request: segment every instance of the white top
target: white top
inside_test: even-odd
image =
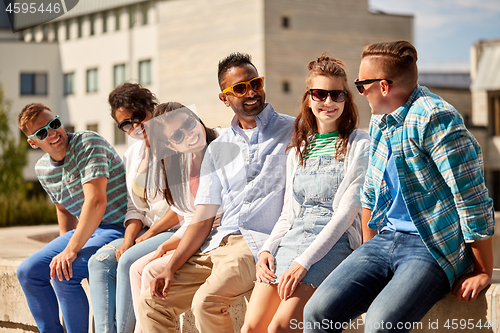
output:
[[[332,218],[308,248],[295,261],[308,270],[315,263],[324,257],[345,232],[347,232],[351,249],[355,249],[362,244],[361,225],[361,197],[364,180],[368,165],[370,142],[370,137],[366,132],[359,130],[354,130],[350,136],[344,160],[344,169],[345,175],[337,191],[332,204],[333,212]],[[288,155],[286,170],[286,186],[284,204],[281,215],[267,240],[259,252],[267,251],[274,255],[283,237],[287,233],[300,210],[300,205],[295,199],[293,193],[293,181],[299,162],[296,156],[296,149],[291,149]]]

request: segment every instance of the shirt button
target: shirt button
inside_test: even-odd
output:
[[[263,123],[264,127],[266,124],[267,123]]]
[[[251,181],[252,179],[252,177],[250,177],[249,176],[248,181]]]
[[[249,160],[249,158],[246,158],[247,163]]]
[[[245,201],[245,204],[249,204],[249,201]]]

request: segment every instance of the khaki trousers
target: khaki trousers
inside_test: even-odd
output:
[[[254,258],[242,235],[229,235],[224,238],[219,247],[205,254],[198,251],[174,274],[174,281],[165,300],[152,300],[149,288],[141,295],[139,303],[139,319],[144,332],[164,332],[175,333],[175,319],[191,307],[195,317],[197,330],[202,333],[234,333],[233,324],[228,311],[229,306],[235,301],[253,288],[255,279],[255,263]]]

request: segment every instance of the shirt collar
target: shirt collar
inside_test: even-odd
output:
[[[264,108],[259,114],[255,116],[255,119],[257,124],[257,128],[260,128],[262,126],[266,126],[270,121],[276,112],[274,110],[271,104],[269,103],[265,103],[265,107]],[[231,123],[231,127],[234,132],[238,132],[239,125],[239,121],[235,114],[232,119]]]

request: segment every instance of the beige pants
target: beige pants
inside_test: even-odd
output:
[[[168,296],[165,300],[152,300],[149,288],[141,296],[139,302],[139,318],[144,332],[168,332],[175,333],[175,319],[191,307],[195,316],[197,329],[202,333],[234,333],[233,324],[228,311],[229,306],[235,301],[253,288],[255,279],[255,265],[254,258],[242,235],[229,235],[224,238],[219,247],[205,254],[198,251],[174,274],[174,282],[169,289]]]

